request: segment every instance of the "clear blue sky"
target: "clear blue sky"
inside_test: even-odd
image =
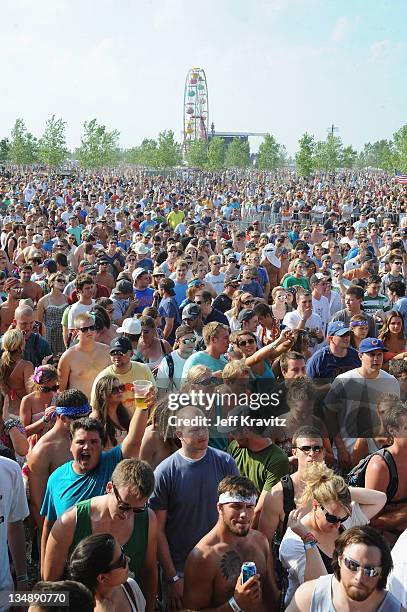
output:
[[[138,145],[144,137],[156,137],[160,130],[172,129],[181,140],[184,80],[189,67],[198,66],[205,68],[209,90],[210,121],[214,121],[217,130],[270,132],[293,153],[301,134],[307,130],[318,138],[325,138],[327,128],[332,122],[340,128],[339,134],[345,143],[361,148],[365,142],[389,137],[406,122],[407,44],[406,39],[407,3],[403,0],[185,0],[1,0],[2,26],[0,95],[1,99],[0,138],[8,135],[17,116],[23,117],[30,131],[39,136],[48,117],[54,113],[66,120],[68,146],[78,145],[84,121],[95,117],[110,129],[119,129],[124,147]]]

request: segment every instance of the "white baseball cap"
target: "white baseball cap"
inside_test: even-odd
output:
[[[141,334],[141,324],[138,318],[128,318],[123,320],[122,325],[117,330],[117,332],[121,334],[126,333],[134,335],[138,335]]]

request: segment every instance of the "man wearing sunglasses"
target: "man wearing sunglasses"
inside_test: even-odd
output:
[[[212,304],[212,297],[209,291],[203,290],[199,290],[195,295],[194,302],[200,307],[202,315],[203,323],[205,325],[212,322],[218,322],[228,326],[229,322],[225,314],[215,309]]]
[[[134,409],[134,399],[133,380],[144,380],[152,382],[152,387],[149,399],[151,402],[155,397],[155,380],[151,371],[147,365],[137,362],[131,360],[133,349],[131,341],[126,337],[120,336],[113,339],[107,348],[110,358],[110,364],[106,367],[98,372],[94,379],[90,396],[92,406],[95,405],[95,390],[97,382],[104,376],[109,375],[115,376],[124,387],[123,396],[123,405],[132,413]]]
[[[79,502],[104,493],[107,485],[116,466],[124,459],[136,457],[140,454],[141,443],[147,422],[148,410],[135,410],[129,424],[128,433],[120,444],[107,451],[103,451],[103,445],[105,436],[103,427],[100,422],[95,419],[87,417],[74,420],[70,425],[71,451],[74,461],[69,461],[56,469],[48,480],[45,494],[40,514],[45,517],[41,543],[41,556],[43,564],[48,536],[55,521],[69,508]],[[86,399],[86,403],[80,409],[89,413],[90,407]],[[156,404],[154,400],[149,399],[146,404],[151,408]],[[67,412],[66,406],[59,409]]]
[[[169,354],[165,355],[159,366],[156,379],[158,388],[162,393],[181,389],[183,368],[188,357],[195,352],[196,337],[193,329],[186,325],[182,325],[176,329],[175,335],[177,348]]]
[[[122,461],[116,466],[107,485],[105,494],[80,502],[62,514],[53,525],[47,542],[44,561],[43,574],[45,580],[58,580],[62,578],[69,554],[79,541],[101,529],[114,536],[123,547],[124,554],[129,557],[129,570],[134,573],[136,579],[141,586],[147,603],[146,608],[147,612],[153,612],[158,578],[156,553],[157,539],[157,530],[155,513],[147,508],[147,503],[154,487],[154,474],[152,468],[145,462],[135,458],[130,458]]]
[[[65,351],[60,358],[58,365],[58,371],[60,390],[62,391],[69,388],[77,388],[84,392],[89,398],[94,379],[109,363],[109,350],[107,346],[95,340],[96,334],[95,319],[90,313],[84,312],[76,317],[74,322],[78,340],[78,343]]]
[[[368,525],[358,527],[352,527],[341,534],[336,542],[332,560],[333,574],[326,574],[315,580],[307,581],[297,589],[286,612],[315,612],[319,610],[349,612],[353,610],[360,612],[406,612],[400,603],[386,588],[387,579],[393,565],[389,548],[380,534]]]

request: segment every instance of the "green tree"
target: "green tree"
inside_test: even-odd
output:
[[[27,130],[23,120],[19,117],[16,121],[11,133],[9,152],[9,157],[11,162],[18,165],[26,165],[35,163],[38,159],[38,144],[36,138],[30,133]]]
[[[208,163],[208,145],[205,140],[201,139],[197,139],[189,144],[186,153],[186,160],[189,166],[200,168],[205,168]]]
[[[57,119],[54,114],[49,120],[47,120],[44,133],[39,142],[39,157],[43,163],[52,167],[56,167],[60,165],[67,156],[65,133],[66,124],[61,118]]]
[[[180,146],[174,139],[174,132],[171,130],[160,133],[159,132],[157,154],[157,163],[159,168],[167,168],[174,167],[180,164],[181,159],[180,150]]]
[[[383,139],[372,143],[368,143],[364,145],[363,151],[361,151],[358,157],[357,164],[360,168],[369,167],[380,168],[391,172],[397,164],[395,159],[396,155],[392,141]]]
[[[213,170],[219,170],[223,168],[225,163],[225,145],[223,139],[216,136],[210,140],[208,151],[208,169]]]
[[[158,168],[158,150],[157,141],[149,138],[145,138],[138,149],[138,153],[135,153],[135,160],[139,160],[135,162],[147,167],[148,168]]]
[[[405,173],[407,172],[407,125],[403,125],[393,136],[394,150],[394,167],[395,167]]]
[[[88,122],[84,122],[84,132],[81,138],[81,145],[76,152],[77,157],[82,167],[89,169],[95,169],[103,166],[112,165],[117,161],[119,146],[118,142],[120,133],[116,130],[109,132],[104,125],[98,125],[96,117]]]
[[[340,162],[341,167],[346,168],[353,168],[356,164],[357,159],[358,155],[356,150],[350,145],[346,147],[343,147],[341,155],[341,164]]]
[[[297,171],[300,176],[309,176],[314,169],[315,159],[314,160],[315,148],[315,144],[314,136],[309,134],[307,132],[298,140],[299,149],[295,156],[296,164]]]
[[[326,141],[319,141],[315,144],[314,153],[314,165],[317,170],[334,171],[341,166],[343,146],[340,138],[332,134],[328,134]]]
[[[234,138],[229,145],[226,151],[225,160],[225,166],[228,168],[247,168],[250,164],[250,146],[248,140],[244,140],[239,138]]]
[[[10,151],[10,144],[8,138],[3,138],[0,142],[0,162],[4,162],[9,161]]]
[[[273,136],[269,134],[266,134],[262,143],[260,144],[258,154],[257,161],[257,165],[260,170],[274,170],[278,168],[281,164],[282,158],[282,149],[281,147]]]

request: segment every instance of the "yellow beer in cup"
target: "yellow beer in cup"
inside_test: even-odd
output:
[[[134,392],[135,400],[135,408],[145,410],[147,409],[147,405],[145,399],[145,397],[148,393],[152,385],[151,381],[143,380],[134,380],[133,383]]]

